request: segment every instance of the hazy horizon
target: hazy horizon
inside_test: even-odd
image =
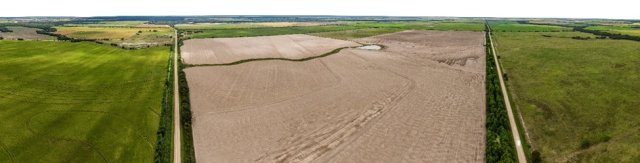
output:
[[[598,19],[640,19],[640,11],[635,8],[640,2],[617,0],[613,0],[605,2],[590,0],[575,2],[556,1],[552,0],[524,1],[493,0],[483,1],[460,0],[442,1],[398,0],[391,1],[387,0],[379,0],[363,2],[358,2],[335,0],[282,0],[272,1],[250,0],[218,1],[183,0],[173,3],[169,1],[137,1],[115,0],[109,2],[97,1],[65,0],[54,1],[32,0],[3,2],[3,6],[12,6],[0,10],[0,17],[44,17],[48,16],[75,17],[118,16],[241,16],[245,15],[310,16],[320,15],[325,16],[398,16],[421,17],[485,17],[508,18],[575,18]]]

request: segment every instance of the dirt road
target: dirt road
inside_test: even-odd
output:
[[[526,163],[526,159],[519,134],[516,124],[512,109],[510,103],[504,80],[502,75],[498,75],[506,108],[507,108],[509,120],[513,137],[515,142],[517,155],[518,155],[518,159],[520,163]],[[494,60],[497,67],[498,74],[502,74],[500,64],[497,58],[497,53],[496,53],[494,44],[492,39],[490,27],[489,30],[489,39],[491,43]]]
[[[174,163],[180,163],[181,161],[181,139],[180,130],[181,132],[180,125],[180,116],[179,112],[180,108],[179,95],[178,67],[178,39],[177,30],[174,29],[175,33],[174,34],[174,58],[173,62],[174,82],[174,142]]]

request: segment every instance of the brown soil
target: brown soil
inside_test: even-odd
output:
[[[196,39],[186,40],[181,48],[182,56],[186,64],[216,64],[229,63],[237,61],[255,58],[280,58],[297,59],[320,55],[341,47],[358,46],[359,44],[353,42],[319,37],[307,35],[297,34],[295,35],[284,35],[274,36],[252,37],[230,38]]]
[[[386,48],[378,51],[355,49],[345,49],[334,55],[302,62],[278,61],[260,61],[228,66],[198,67],[186,69],[190,90],[191,104],[194,117],[194,139],[197,161],[202,162],[423,162],[484,162],[485,139],[484,47],[483,32],[408,31],[358,40],[367,43],[383,44]],[[464,65],[440,63],[439,59],[459,60],[463,57],[472,57]]]

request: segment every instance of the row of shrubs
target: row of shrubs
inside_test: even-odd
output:
[[[13,31],[7,28],[8,27],[0,26],[0,32],[13,32]]]
[[[183,70],[184,66],[182,62],[178,61],[179,67],[179,81],[180,103],[180,116],[182,131],[181,130],[182,146],[182,162],[187,163],[196,163],[195,154],[193,143],[192,128],[192,113],[190,109],[190,104],[189,89],[187,81],[185,72]],[[180,40],[179,47],[182,43]]]
[[[623,34],[611,33],[603,31],[595,30],[590,30],[585,28],[589,26],[581,26],[577,27],[574,27],[574,30],[577,31],[594,34],[595,35],[607,37],[613,39],[624,39],[629,40],[640,41],[640,36],[634,36]]]
[[[491,47],[491,43],[489,39],[489,32],[490,28],[488,24],[485,25],[486,41],[486,78],[485,82],[486,90],[486,155],[486,162],[518,162],[516,155],[514,141],[511,132],[510,126],[502,93],[497,72]]]
[[[164,87],[165,88],[162,103],[162,109],[160,117],[160,122],[159,128],[157,132],[157,142],[155,152],[154,163],[170,163],[172,160],[172,142],[173,130],[172,126],[173,122],[173,104],[172,100],[173,94],[173,72],[173,57],[169,57],[167,72],[167,75]]]
[[[573,38],[571,39],[582,40],[589,40],[593,38],[588,36],[587,37],[575,36],[574,36],[570,38]],[[595,37],[595,39],[605,39],[608,37],[604,36],[599,36]]]
[[[521,21],[520,23],[526,24],[543,25],[548,25],[565,27],[569,27],[573,28],[573,31],[577,31],[586,33],[590,33],[599,36],[595,38],[598,39],[603,39],[607,38],[616,39],[624,39],[629,40],[640,41],[640,36],[633,36],[624,34],[610,33],[605,31],[595,30],[585,29],[590,26],[588,25],[576,26],[566,25],[556,24],[536,23],[531,23],[527,21]],[[573,38],[576,39],[585,40],[584,36],[583,38]],[[589,39],[591,38],[586,38]]]
[[[16,40],[23,41],[25,39],[21,38],[17,38]],[[5,40],[3,39],[5,38],[0,36],[0,40]]]
[[[485,25],[486,41],[486,80],[485,80],[487,104],[486,111],[486,127],[487,131],[486,140],[486,162],[518,162],[513,137],[511,131],[508,116],[500,83],[496,65],[494,60],[491,42],[489,39],[490,35],[490,27],[487,22]],[[534,149],[530,154],[529,161],[533,163],[538,163],[542,162],[541,153]],[[505,72],[502,77],[505,81],[509,79]],[[545,37],[552,37],[548,35],[542,35]],[[496,57],[500,60],[500,55]],[[600,40],[602,37],[598,37]]]

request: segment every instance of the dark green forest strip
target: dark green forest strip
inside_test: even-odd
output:
[[[640,41],[640,36],[634,36],[625,34],[611,33],[604,31],[587,29],[587,27],[590,27],[590,25],[568,25],[552,24],[534,23],[526,22],[522,22],[522,23],[538,25],[546,25],[564,27],[569,27],[573,28],[573,31],[575,31],[593,34],[598,36],[607,37],[613,39],[622,39],[627,40]]]
[[[192,113],[190,109],[190,102],[189,89],[186,77],[186,75],[183,71],[186,65],[185,65],[180,61],[178,62],[179,66],[179,81],[180,103],[180,119],[182,128],[181,129],[182,152],[182,163],[195,163],[196,161],[194,147],[193,143],[192,126]],[[182,44],[181,40],[179,44]]]
[[[595,34],[593,35],[604,36],[613,39],[623,39],[627,40],[640,41],[640,37],[638,36],[634,36],[623,34],[611,33],[603,31],[586,29],[587,26],[582,26],[578,27],[574,27],[574,30],[577,31],[581,32]]]
[[[167,69],[167,75],[164,87],[165,88],[162,103],[162,107],[159,128],[157,132],[157,142],[155,150],[155,155],[154,162],[159,163],[172,163],[172,151],[173,125],[173,108],[172,110],[173,102],[173,78],[172,80],[173,72],[173,56],[171,52],[169,57]]]
[[[486,79],[485,83],[486,89],[486,130],[486,162],[517,162],[517,159],[513,137],[511,133],[507,112],[502,95],[498,76],[491,47],[491,43],[489,37],[489,26],[487,25],[485,33],[486,33]]]

